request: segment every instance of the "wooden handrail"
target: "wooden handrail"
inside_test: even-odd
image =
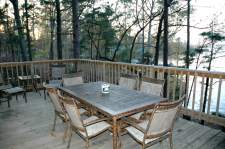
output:
[[[41,83],[46,82],[51,79],[51,70],[50,65],[58,63],[66,65],[66,73],[70,73],[76,69],[79,71],[83,71],[83,77],[84,81],[88,82],[95,81],[105,81],[111,83],[118,84],[119,76],[124,73],[127,74],[136,75],[140,72],[143,76],[150,77],[155,77],[155,73],[156,71],[159,79],[163,79],[165,71],[168,75],[167,84],[168,82],[167,91],[167,96],[174,100],[181,97],[184,93],[185,76],[188,76],[189,80],[189,87],[193,82],[193,87],[192,94],[189,96],[192,103],[190,106],[182,109],[182,113],[196,118],[202,119],[209,122],[213,122],[219,125],[225,126],[224,122],[225,118],[219,117],[218,115],[220,111],[221,103],[222,82],[225,77],[225,73],[221,72],[197,70],[193,70],[173,67],[169,67],[148,65],[138,64],[134,64],[119,62],[102,61],[98,60],[82,59],[65,59],[61,60],[47,60],[37,61],[15,62],[0,63],[0,73],[3,74],[6,83],[8,83],[12,78],[16,78],[20,75],[27,75],[33,73],[37,74],[41,76]],[[203,106],[203,99],[205,88],[204,82],[200,83],[198,81],[205,81],[208,77],[210,79],[209,88],[208,102],[206,105],[208,106],[204,113],[202,110]],[[216,97],[216,104],[215,111],[216,115],[212,115],[210,109],[212,105],[211,103],[213,94],[212,90],[213,80],[215,83],[216,79],[219,82],[218,85]],[[197,90],[196,84],[199,84],[201,88],[200,92],[201,94],[197,96],[196,92]],[[198,108],[195,103],[198,99],[200,103]],[[18,84],[22,85],[20,81],[17,79]],[[33,80],[27,83],[32,85]],[[193,80],[190,79],[193,78]]]

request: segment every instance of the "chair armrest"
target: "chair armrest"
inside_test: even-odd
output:
[[[108,120],[110,118],[102,118],[98,119],[85,123],[84,124],[85,127],[96,123]]]
[[[135,123],[127,118],[122,118],[122,120],[126,123],[139,130],[144,133],[145,132],[144,128],[140,127],[137,123]]]

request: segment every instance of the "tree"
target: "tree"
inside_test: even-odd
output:
[[[18,29],[19,42],[21,53],[22,61],[26,61],[27,59],[26,55],[25,52],[26,54],[26,49],[24,37],[23,29],[20,18],[18,4],[18,0],[10,0],[11,4],[12,3],[14,11],[14,15],[16,24],[17,31]]]
[[[45,19],[46,19],[50,22],[48,22],[50,27],[50,38],[49,49],[48,56],[49,54],[49,59],[52,60],[54,59],[54,49],[53,51],[54,46],[55,28],[56,21],[55,10],[56,6],[55,5],[55,0],[40,0],[40,4],[43,6],[44,6],[43,10],[46,14],[44,15],[46,16]]]
[[[31,7],[31,5],[29,5],[27,0],[25,0],[25,5],[24,3],[25,11],[25,19],[26,17],[25,21],[26,33],[27,44],[28,52],[29,60],[32,61],[32,56],[31,41],[30,35],[29,22],[29,17],[30,17],[28,13],[28,12]]]
[[[62,42],[61,35],[62,31],[61,26],[61,13],[60,4],[60,0],[55,0],[56,6],[55,4],[56,8],[56,12],[57,16],[56,14],[57,29],[57,49],[58,59],[62,59]]]
[[[75,58],[79,58],[80,56],[80,28],[79,13],[79,1],[77,0],[73,0],[71,1],[72,9],[72,16],[73,32],[73,57]]]
[[[82,32],[81,41],[81,47],[88,49],[90,48],[89,45],[93,45],[93,46],[96,51],[95,58],[98,59],[111,60],[110,50],[114,47],[116,39],[116,32],[113,28],[111,22],[114,18],[109,19],[112,14],[114,13],[110,7],[108,6],[103,7],[105,8],[94,8],[94,17],[92,13],[92,12],[84,14],[84,19],[81,20],[82,26],[81,34]]]
[[[164,18],[164,28],[163,43],[163,66],[168,66],[168,6],[169,8],[168,0],[164,0],[164,14],[163,12],[164,16],[163,14]],[[165,73],[164,72],[164,77],[165,81],[164,88],[163,97],[166,97],[167,95],[167,75],[169,74]]]

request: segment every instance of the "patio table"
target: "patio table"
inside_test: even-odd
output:
[[[154,107],[154,105],[160,102],[161,101],[161,97],[153,95],[148,95],[135,90],[127,89],[117,85],[110,84],[110,93],[108,94],[102,94],[101,91],[101,84],[105,82],[93,82],[91,83],[87,83],[78,85],[61,87],[58,88],[66,94],[75,98],[82,104],[89,107],[93,107],[95,109],[99,112],[112,119],[113,146],[113,149],[115,149],[120,148],[119,141],[120,125],[119,127],[118,120],[119,120],[124,117],[127,116],[134,114],[138,112],[141,112]]]
[[[25,89],[27,89],[28,82],[31,81],[32,83],[32,85],[36,92],[37,92],[41,95],[37,88],[38,84],[38,80],[39,80],[42,78],[38,75],[27,75],[25,76],[18,76],[19,81],[21,82]]]
[[[18,100],[18,97],[17,96],[21,94],[23,94],[23,96],[25,100],[26,104],[27,102],[26,92],[23,88],[19,87],[13,87],[9,88],[10,85],[5,85],[5,90],[3,86],[2,89],[4,89],[0,91],[3,92],[6,96],[7,100],[6,100],[8,103],[8,107],[10,107],[10,100],[12,100],[12,96],[16,95],[14,96],[16,96],[16,100]]]

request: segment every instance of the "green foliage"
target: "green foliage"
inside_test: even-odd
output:
[[[107,5],[103,8],[99,8],[101,7],[94,8],[91,12],[87,12],[83,14],[83,17],[81,21],[82,26],[81,27],[81,47],[85,49],[89,49],[90,47],[90,42],[96,50],[99,50],[101,55],[105,55],[106,56],[110,53],[110,49],[115,45],[116,36],[116,32],[112,26],[112,21],[116,18],[110,17],[115,13],[109,5]]]
[[[210,31],[208,32],[202,32],[200,35],[207,38],[208,39],[216,41],[216,42],[225,40],[225,36],[224,36],[219,33],[214,33]]]
[[[34,59],[39,59],[37,60],[43,59],[47,59],[48,57],[48,50],[36,50],[38,51],[34,51],[33,54]]]

